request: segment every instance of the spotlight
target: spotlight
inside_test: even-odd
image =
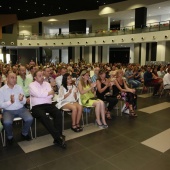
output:
[[[72,44],[72,42],[69,43]]]
[[[48,43],[45,44],[48,45]]]
[[[142,40],[144,40],[144,37],[141,37]]]
[[[97,43],[97,41],[93,41],[96,43]]]
[[[88,42],[85,43],[88,44]]]
[[[28,44],[31,45],[31,43]]]
[[[14,42],[11,42],[11,45],[14,45]]]
[[[1,42],[2,45],[5,45],[5,42]]]
[[[166,36],[165,34],[165,38],[168,38],[167,34]]]
[[[19,44],[22,45],[22,43]]]
[[[65,43],[62,42],[61,44],[63,45]]]
[[[132,41],[134,41],[134,38],[131,38]]]
[[[155,35],[154,37],[153,35],[153,39],[156,39]]]
[[[114,42],[114,40],[111,41]]]
[[[104,43],[105,43],[104,39],[103,42]]]
[[[53,43],[54,46],[56,43]]]
[[[39,43],[36,44],[39,45]]]
[[[81,42],[76,42],[79,44]]]
[[[122,39],[122,43],[124,40],[125,39]]]

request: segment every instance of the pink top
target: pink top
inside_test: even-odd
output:
[[[52,100],[51,100],[53,96],[52,95],[48,96],[48,91],[49,93],[52,89],[51,90],[51,85],[47,82],[44,81],[42,84],[39,84],[37,81],[33,81],[35,82],[30,83],[29,87],[30,97],[31,106],[33,106],[43,104],[51,104],[52,102]]]

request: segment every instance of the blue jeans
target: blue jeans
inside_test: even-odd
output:
[[[6,130],[7,138],[9,139],[13,138],[13,133],[12,129],[13,119],[17,117],[21,117],[23,120],[24,124],[22,128],[22,134],[26,136],[27,135],[28,135],[29,130],[33,121],[33,118],[29,111],[24,107],[23,108],[16,110],[5,110],[4,108],[2,115],[3,113],[3,121],[5,132]]]
[[[141,84],[141,82],[137,80],[129,80],[128,83],[133,87],[131,88],[136,88],[140,86]]]

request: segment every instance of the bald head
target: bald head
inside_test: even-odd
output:
[[[9,72],[8,76],[7,77],[7,85],[10,87],[14,87],[15,83],[16,85],[17,78],[16,74],[12,72]]]

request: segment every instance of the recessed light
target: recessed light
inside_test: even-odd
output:
[[[27,0],[24,2],[29,2]]]
[[[19,8],[18,10],[20,10]]]
[[[8,8],[11,9],[11,7]]]
[[[2,7],[1,5],[0,7]]]
[[[35,4],[37,4],[36,1]]]
[[[67,8],[66,11],[68,10]]]
[[[45,4],[42,5],[45,6]]]
[[[42,14],[44,14],[43,12]]]
[[[51,15],[50,13],[49,15]]]
[[[59,9],[61,9],[60,6]]]
[[[26,10],[27,12],[29,11],[27,10]]]
[[[35,11],[34,13],[36,13]]]
[[[160,6],[159,9],[161,8]]]

